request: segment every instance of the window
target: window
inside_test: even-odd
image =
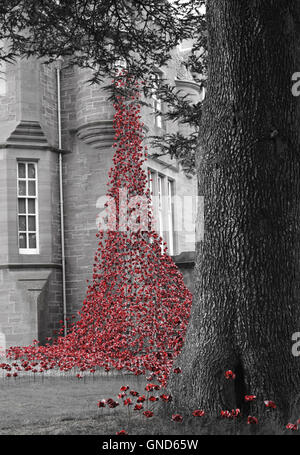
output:
[[[6,62],[0,62],[0,96],[5,96],[6,94],[7,87],[6,78]]]
[[[156,230],[163,239],[163,240],[167,242],[168,248],[168,253],[173,256],[174,252],[174,205],[173,200],[174,186],[174,182],[166,176],[153,170],[148,170],[149,179],[148,182],[151,195],[154,218],[156,222],[155,225]]]
[[[38,254],[39,247],[38,242],[38,206],[37,183],[37,164],[33,162],[23,162],[19,161],[18,164],[17,186],[18,208],[18,236],[19,254]]]
[[[157,72],[153,77],[153,83],[152,94],[153,106],[154,120],[155,124],[158,128],[162,128],[163,127],[162,114],[162,101],[159,97],[157,93],[161,80],[161,75]]]
[[[168,188],[167,199],[168,212],[167,210],[168,216],[168,222],[169,242],[169,251],[170,255],[174,255],[174,222],[173,218],[174,214],[173,199],[173,191],[174,183],[172,180],[168,179],[168,184],[167,182]]]

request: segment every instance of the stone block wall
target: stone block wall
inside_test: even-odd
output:
[[[35,337],[44,340],[46,336],[51,336],[53,329],[58,328],[58,322],[62,317],[61,255],[60,242],[60,217],[58,175],[58,155],[53,148],[57,145],[57,135],[56,76],[54,67],[46,67],[34,58],[20,61],[13,65],[8,65],[6,91],[5,95],[0,97],[0,115],[1,119],[0,134],[0,208],[1,212],[0,249],[0,297],[1,331],[6,335],[8,346],[18,344],[30,344]],[[20,254],[18,246],[17,191],[17,160],[32,161],[37,162],[38,178],[39,235],[40,247],[38,254]]]

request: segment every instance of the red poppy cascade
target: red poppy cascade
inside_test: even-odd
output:
[[[43,346],[36,343],[28,347],[14,347],[9,349],[9,356],[20,362],[22,368],[28,368],[32,362],[38,362],[40,371],[58,367],[62,370],[68,370],[76,366],[82,371],[88,370],[93,371],[97,367],[124,369],[140,374],[151,371],[152,377],[157,376],[163,385],[166,381],[174,360],[180,351],[183,343],[191,308],[192,296],[184,284],[182,276],[173,261],[168,255],[166,245],[153,228],[153,216],[151,206],[151,197],[144,165],[147,158],[147,147],[143,146],[143,125],[141,121],[140,86],[137,82],[133,83],[124,71],[115,82],[116,89],[130,89],[130,97],[120,93],[116,98],[114,121],[115,135],[113,165],[110,171],[107,196],[105,225],[101,225],[97,234],[99,242],[97,251],[94,258],[93,280],[88,286],[87,293],[78,320],[71,325],[66,336],[59,335],[54,341]]]

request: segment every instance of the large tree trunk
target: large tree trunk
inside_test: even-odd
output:
[[[286,418],[300,388],[300,360],[292,356],[292,334],[300,330],[300,199],[299,100],[291,95],[292,73],[300,70],[296,25],[297,21],[296,0],[208,0],[207,14],[209,38],[209,76],[198,157],[199,195],[204,196],[205,218],[204,240],[198,247],[195,277],[197,288],[184,349],[176,364],[182,368],[182,374],[171,376],[169,388],[174,398],[174,408],[188,410],[200,408],[219,415],[220,410],[243,406],[245,393],[257,395],[258,408],[250,412],[261,412],[264,400],[275,400],[282,417]],[[226,381],[224,374],[229,368],[237,374],[236,381]]]

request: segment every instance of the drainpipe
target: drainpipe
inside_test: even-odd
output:
[[[64,222],[64,211],[63,188],[63,171],[62,136],[61,106],[61,75],[62,57],[57,60],[56,72],[57,86],[57,109],[58,131],[59,164],[59,183],[60,205],[60,218],[61,240],[62,271],[62,283],[63,309],[63,313],[64,335],[67,336],[67,312],[66,289],[66,274],[65,251]]]

